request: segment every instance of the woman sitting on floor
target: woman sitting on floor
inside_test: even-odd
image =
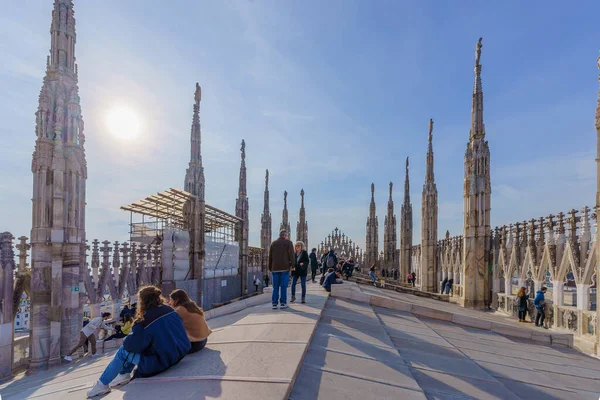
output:
[[[116,333],[110,336],[103,340],[102,344],[102,348],[104,352],[105,343],[110,340],[124,338],[131,332],[133,324],[133,318],[131,314],[124,314],[124,324],[120,326],[115,326]]]
[[[208,336],[212,333],[205,320],[203,310],[194,301],[190,299],[187,293],[183,289],[178,289],[173,291],[170,295],[169,305],[175,309],[183,321],[186,333],[191,344],[190,354],[202,350],[206,345]]]
[[[174,310],[164,303],[161,290],[153,285],[141,288],[137,294],[139,306],[131,333],[127,336],[111,362],[107,366],[95,386],[87,394],[90,398],[108,393],[113,388],[128,383],[131,379],[131,373],[137,364],[134,377],[149,377],[161,373],[179,362],[190,351],[190,342],[186,334],[182,320]]]

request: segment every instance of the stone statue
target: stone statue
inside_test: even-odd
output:
[[[390,197],[391,197],[393,188],[393,184],[391,181],[389,184]]]
[[[201,100],[201,88],[199,84],[200,83],[196,83],[195,100],[196,104],[200,105],[199,104]]]
[[[268,187],[269,177],[269,172],[267,168],[266,172],[265,181],[266,187]]]
[[[374,193],[374,183],[371,184],[371,190],[373,196]]]
[[[240,149],[242,153],[242,158],[245,158],[245,142],[246,141],[242,140],[241,145],[241,149]]]
[[[478,65],[480,64],[480,60],[482,44],[482,38],[479,38],[479,40],[476,46],[476,65]]]

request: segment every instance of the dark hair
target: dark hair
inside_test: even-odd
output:
[[[132,315],[128,313],[124,315],[124,322],[133,322],[133,318]]]
[[[198,306],[194,301],[190,299],[187,293],[182,289],[177,289],[170,293],[170,297],[173,301],[175,306],[180,306],[186,308],[188,312],[192,313],[196,313],[204,317],[204,313],[201,307]]]
[[[136,312],[135,323],[143,321],[144,314],[151,308],[162,305],[164,303],[164,299],[162,297],[162,291],[158,287],[152,286],[145,286],[139,290],[137,295],[140,305]]]
[[[329,268],[328,268],[327,272],[330,273],[328,272],[333,272],[334,270],[335,269],[331,267]]]
[[[283,230],[280,230],[279,235],[279,237],[282,237],[288,234],[288,233],[285,229],[281,229]]]
[[[543,292],[547,291],[547,288],[546,287],[542,287],[541,289]]]
[[[315,252],[318,250],[316,248],[312,248],[311,251],[311,252]]]
[[[102,318],[110,317],[111,315],[112,314],[108,312],[104,312],[103,314],[102,312]]]

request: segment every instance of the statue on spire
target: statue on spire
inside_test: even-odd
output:
[[[198,82],[196,84],[195,97],[195,101],[196,105],[200,105],[199,104],[201,100],[201,88]]]
[[[269,179],[269,172],[267,168],[266,170],[265,183],[265,187],[268,187]]]
[[[245,142],[242,138],[241,147],[242,159],[245,159]]]
[[[408,175],[409,163],[409,157],[407,157],[406,160],[406,172]]]
[[[284,206],[287,206],[287,193],[288,195],[287,191],[284,191]]]
[[[430,144],[432,141],[433,123],[433,119],[430,118],[429,125],[429,136],[428,136]]]
[[[389,183],[389,186],[390,200],[392,196],[393,184],[392,182]]]
[[[480,37],[478,42],[476,45],[476,57],[475,64],[478,65],[480,64],[481,51],[482,45],[482,38]]]
[[[374,183],[372,183],[371,186],[372,198],[374,195]]]

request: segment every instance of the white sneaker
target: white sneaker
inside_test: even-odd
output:
[[[64,360],[69,362],[73,361],[72,357],[67,355],[67,356],[64,357]]]
[[[111,391],[110,386],[106,385],[99,381],[97,381],[97,382],[87,393],[88,398],[90,398],[108,393]]]
[[[110,388],[115,388],[128,383],[131,379],[131,374],[119,374],[109,385]]]

